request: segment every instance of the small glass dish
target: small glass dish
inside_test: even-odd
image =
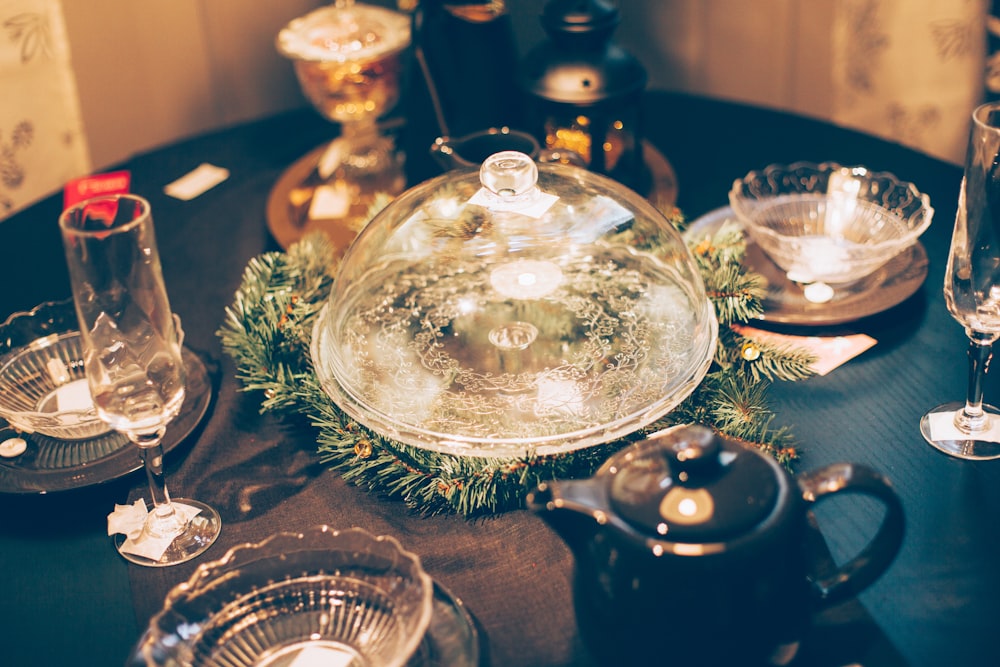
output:
[[[730,204],[749,235],[766,254],[787,273],[789,280],[800,283],[848,283],[864,278],[914,244],[930,224],[933,214],[928,197],[913,185],[885,172],[873,172],[863,167],[845,167],[832,162],[817,164],[799,162],[789,165],[771,165],[735,181],[729,195]]]
[[[79,440],[91,438],[108,432],[110,428],[98,415],[92,401],[85,377],[82,344],[72,303],[44,303],[29,312],[13,314],[0,328],[0,415],[15,428],[25,433],[37,433],[61,440]]]
[[[386,536],[375,536],[359,528],[335,530],[327,526],[317,526],[299,533],[280,532],[259,543],[236,545],[220,560],[201,565],[189,579],[170,590],[162,610],[153,617],[141,649],[147,665],[196,667],[212,665],[270,667],[297,664],[325,664],[359,667],[366,665],[397,667],[406,663],[419,647],[431,619],[434,584],[415,554],[405,551],[396,539]]]

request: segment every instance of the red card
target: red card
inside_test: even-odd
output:
[[[90,198],[103,195],[118,194],[127,194],[130,190],[130,171],[124,170],[91,175],[71,180],[64,186],[64,209]]]

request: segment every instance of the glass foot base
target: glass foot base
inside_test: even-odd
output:
[[[150,567],[162,567],[179,564],[190,560],[203,553],[215,542],[221,531],[221,519],[217,511],[205,504],[195,500],[179,498],[171,501],[199,510],[198,514],[189,521],[182,532],[175,536],[158,559],[149,558],[123,549],[127,537],[119,533],[115,537],[116,548],[123,558],[138,565]]]
[[[928,443],[940,451],[952,457],[969,460],[988,460],[1000,458],[1000,442],[994,442],[986,440],[977,440],[974,436],[962,437],[957,433],[950,420],[953,414],[963,409],[965,405],[963,402],[953,402],[941,405],[931,410],[921,418],[920,429],[923,436]],[[931,422],[935,419],[935,415],[941,415],[941,419],[951,427],[951,433],[932,433]],[[990,423],[1000,424],[1000,410],[990,405],[982,404],[983,411],[991,417],[986,428],[990,428]]]

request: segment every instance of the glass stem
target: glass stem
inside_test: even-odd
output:
[[[152,501],[153,507],[146,520],[145,529],[150,536],[157,538],[169,537],[180,533],[184,527],[184,521],[171,502],[163,470],[163,456],[162,433],[152,437],[141,437],[136,443],[140,448]]]
[[[995,336],[969,331],[970,343],[968,349],[969,369],[966,405],[962,410],[956,413],[955,420],[956,427],[963,432],[968,433],[978,432],[988,428],[988,416],[982,409],[983,395],[983,382],[987,373],[992,356],[992,346]]]
[[[356,178],[366,175],[375,175],[387,169],[392,163],[393,142],[381,133],[375,119],[367,116],[355,121],[342,123],[342,137],[347,147],[341,161],[348,172],[348,178]]]

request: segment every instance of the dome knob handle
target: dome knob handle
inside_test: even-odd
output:
[[[503,199],[508,199],[522,196],[531,192],[535,189],[538,177],[538,167],[532,158],[525,154],[517,151],[504,151],[492,155],[484,161],[480,169],[480,180],[483,187]]]

